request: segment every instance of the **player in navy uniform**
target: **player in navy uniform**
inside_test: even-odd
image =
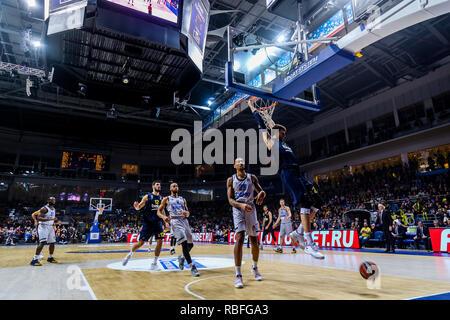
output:
[[[311,234],[311,219],[323,204],[323,201],[319,195],[317,190],[311,182],[306,179],[300,171],[298,160],[292,150],[285,142],[287,129],[283,126],[270,121],[268,130],[277,130],[277,133],[271,135],[268,131],[264,131],[263,138],[268,150],[278,150],[279,156],[279,160],[280,176],[283,184],[289,192],[292,198],[294,206],[300,205],[301,224],[298,229],[289,234],[293,241],[297,240],[302,248],[306,239],[306,243],[304,251],[317,259],[324,259],[324,257],[318,250],[317,245],[313,242]],[[260,128],[265,128],[263,119],[254,106],[254,102],[250,100],[249,105],[252,113]]]
[[[262,229],[263,233],[262,238],[260,245],[260,250],[263,250],[263,246],[264,240],[267,234],[271,234],[273,240],[276,242],[276,238],[274,233],[273,224],[273,217],[271,211],[268,210],[268,206],[264,204],[263,208],[264,212],[263,213],[263,218]]]
[[[261,281],[262,277],[258,269],[257,264],[259,256],[259,250],[258,237],[259,226],[257,218],[255,203],[261,205],[266,195],[262,189],[256,176],[245,172],[245,161],[241,158],[236,158],[234,165],[237,173],[227,179],[227,194],[229,203],[232,207],[233,215],[233,220],[236,234],[235,237],[236,242],[234,248],[235,268],[236,272],[235,283],[235,288],[243,288],[244,285],[242,279],[241,267],[242,259],[242,249],[244,241],[245,233],[247,233],[252,249],[252,270],[255,280]],[[253,197],[256,190],[257,196]]]
[[[154,235],[156,240],[155,255],[154,260],[150,267],[150,270],[158,270],[157,261],[161,252],[162,242],[164,238],[164,230],[163,223],[168,223],[171,219],[161,220],[168,217],[159,214],[158,209],[162,201],[162,196],[160,195],[161,187],[161,183],[158,181],[153,181],[152,186],[153,192],[148,194],[143,197],[140,203],[136,202],[134,204],[134,208],[139,211],[142,210],[143,212],[142,228],[140,232],[139,242],[134,245],[131,250],[123,260],[122,263],[125,267],[135,251],[141,247]]]

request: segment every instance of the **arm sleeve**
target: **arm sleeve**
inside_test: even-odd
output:
[[[260,129],[261,128],[265,128],[265,125],[263,120],[260,114],[256,111],[253,112],[253,117],[254,117]]]

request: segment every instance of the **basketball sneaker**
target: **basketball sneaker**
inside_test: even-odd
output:
[[[52,263],[58,263],[57,259],[56,261],[53,257],[50,258],[49,259],[48,257],[47,262]]]
[[[170,252],[171,255],[175,254],[175,249],[171,249]]]
[[[305,240],[303,235],[302,235],[295,231],[294,231],[289,234],[290,239],[291,238],[294,239],[294,243],[296,239],[300,247],[304,250],[306,246]]]
[[[131,257],[131,256],[129,253],[122,261],[122,265],[125,266],[126,266]]]
[[[185,259],[183,255],[179,255],[178,258],[179,268],[180,270],[184,270],[184,265]]]
[[[40,260],[44,258],[44,257],[41,253],[38,258],[38,260]]]
[[[196,265],[192,265],[191,269],[191,273],[193,277],[199,277],[200,275],[200,274],[195,266]]]
[[[283,250],[280,246],[279,248],[275,248],[274,251],[278,253],[283,253]]]
[[[35,259],[31,261],[30,264],[30,265],[35,266],[42,266],[42,264],[36,259]]]
[[[296,249],[294,248],[293,247],[291,253],[293,254],[297,253]]]
[[[309,254],[313,257],[317,259],[324,259],[325,257],[316,249],[312,246],[307,245],[304,250],[305,252],[305,253]]]
[[[159,271],[160,269],[158,265],[156,264],[158,263],[152,263],[150,267],[150,270],[153,271]]]
[[[238,288],[243,288],[244,286],[242,279],[242,275],[236,275],[235,280],[235,287]]]
[[[262,280],[262,276],[259,271],[257,267],[253,267],[252,269],[252,273],[254,276],[255,280],[260,281]]]

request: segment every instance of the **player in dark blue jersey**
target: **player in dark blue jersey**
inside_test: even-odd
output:
[[[294,206],[300,206],[301,223],[298,229],[288,235],[298,241],[300,246],[303,247],[305,252],[318,259],[324,259],[324,257],[318,250],[317,245],[313,242],[311,234],[311,219],[323,204],[323,201],[319,195],[316,187],[304,177],[300,170],[297,158],[290,147],[285,143],[287,129],[283,126],[279,124],[275,124],[271,118],[267,123],[269,132],[265,131],[263,135],[264,142],[269,150],[274,151],[278,151],[279,157],[279,166],[280,176],[283,184],[289,192],[292,198]],[[249,106],[251,111],[260,128],[267,128],[260,114],[256,109],[253,100],[249,100]]]
[[[159,214],[158,210],[163,198],[160,194],[161,188],[161,183],[158,181],[153,181],[152,186],[153,192],[148,194],[143,197],[140,203],[136,202],[134,204],[134,209],[143,212],[142,227],[139,237],[139,241],[133,246],[131,250],[123,260],[122,263],[125,267],[135,251],[141,247],[154,235],[156,240],[155,255],[154,260],[150,267],[150,270],[158,270],[157,261],[161,252],[162,242],[164,238],[164,223],[166,228],[168,228],[168,221],[163,221],[164,216]]]

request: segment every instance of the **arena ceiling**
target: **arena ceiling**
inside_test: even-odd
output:
[[[438,66],[449,62],[450,48],[450,15],[446,15],[413,26],[380,41],[364,49],[362,58],[318,84],[322,91],[323,111],[315,113],[281,105],[276,113],[280,120],[291,128],[313,122],[315,117],[332,109],[344,109],[380,91],[424,75]],[[9,73],[0,73],[0,125],[25,130],[33,127],[29,123],[40,122],[42,127],[59,126],[64,132],[76,134],[78,129],[88,122],[100,131],[105,130],[127,132],[134,132],[131,128],[159,128],[163,130],[170,130],[176,127],[190,127],[193,120],[199,120],[205,117],[210,111],[185,107],[162,108],[157,118],[152,110],[145,106],[116,105],[117,119],[106,119],[106,112],[112,107],[100,101],[88,100],[68,92],[50,83],[42,85],[36,98],[28,97],[25,93],[25,78],[17,77],[12,78]],[[230,12],[211,15],[209,29],[211,35],[207,36],[203,79],[192,91],[189,103],[204,106],[209,98],[215,99],[215,105],[226,99],[230,92],[225,92],[224,83],[224,65],[227,59],[226,38],[212,31],[223,30],[228,25],[256,34],[263,40],[272,41],[284,30],[292,25],[292,21],[269,13],[265,8],[266,0],[210,0],[211,10],[226,10]],[[2,0],[0,16],[0,36],[1,62],[21,65],[25,58],[22,45],[23,31],[28,24],[32,26],[33,39],[43,39],[44,22],[30,15],[26,0]],[[314,15],[318,21],[325,19],[330,15],[325,0],[305,1],[306,16]],[[45,45],[35,50],[29,65],[38,69],[44,66],[42,51]],[[247,112],[230,121],[230,126],[246,127],[250,116]],[[69,120],[61,121],[67,114],[71,114]],[[28,112],[31,108],[36,112]],[[134,137],[137,133],[129,134]]]

